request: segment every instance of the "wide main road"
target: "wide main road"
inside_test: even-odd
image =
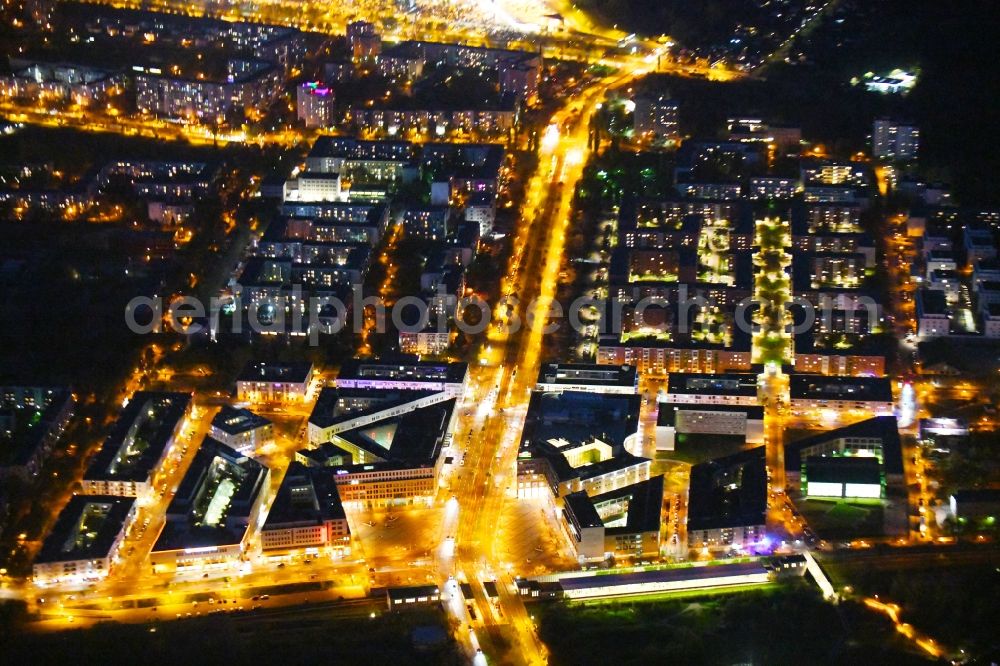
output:
[[[502,656],[504,662],[545,663],[545,652],[518,597],[511,593],[511,580],[499,558],[496,537],[504,501],[516,490],[515,460],[526,404],[539,370],[548,311],[555,296],[573,195],[587,158],[589,120],[595,106],[609,89],[625,85],[646,71],[637,68],[600,79],[554,114],[542,143],[539,166],[527,189],[520,228],[513,242],[511,263],[500,293],[518,301],[511,311],[521,328],[515,332],[499,321],[490,327],[481,365],[472,367],[471,400],[478,407],[462,415],[457,430],[459,440],[468,439],[465,465],[469,472],[454,488],[460,505],[456,534],[456,573],[471,582],[477,602],[482,602],[480,582],[496,579],[501,590],[499,619],[489,612],[482,615],[487,624],[499,623],[509,626],[510,653]],[[484,636],[479,644],[489,653],[492,641]]]

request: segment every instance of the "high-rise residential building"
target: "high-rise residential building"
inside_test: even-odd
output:
[[[328,87],[316,81],[301,84],[297,90],[297,102],[296,109],[298,119],[304,122],[307,127],[329,127],[333,121],[334,99],[334,92]]]
[[[905,160],[916,159],[919,146],[919,128],[912,125],[902,124],[892,120],[884,119],[874,120],[873,129],[873,155],[877,158],[881,158]]]
[[[674,101],[666,97],[639,96],[635,99],[634,120],[635,133],[640,136],[648,136],[655,139],[670,138],[678,135],[678,119],[679,105]]]

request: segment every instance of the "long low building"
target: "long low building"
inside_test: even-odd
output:
[[[399,362],[354,359],[343,363],[336,379],[336,387],[341,388],[395,390],[416,390],[442,392],[445,398],[462,398],[468,382],[468,363],[443,363],[407,360]]]
[[[151,552],[151,561],[156,572],[200,568],[221,568],[235,564],[247,556],[250,539],[261,525],[270,495],[270,470],[263,465],[206,436],[166,511],[166,522]]]
[[[757,375],[745,373],[727,374],[696,374],[674,373],[668,377],[667,392],[660,399],[662,403],[675,404],[725,405],[759,406],[758,381]]]
[[[728,405],[708,405],[677,403],[660,403],[658,407],[656,435],[656,447],[658,451],[672,451],[677,448],[678,440],[684,441],[684,435],[721,435],[741,438],[744,443],[759,444],[764,443],[764,408],[760,406]]]
[[[832,410],[838,412],[855,411],[879,415],[893,414],[894,406],[890,379],[878,377],[848,377],[799,374],[792,374],[790,378],[790,406],[793,412],[806,412],[812,410]]]
[[[528,598],[561,598],[569,600],[608,597],[621,597],[740,585],[763,584],[784,576],[803,576],[805,572],[805,558],[798,556],[764,558],[727,564],[719,564],[654,568],[640,571],[589,573],[554,574],[532,579],[518,579],[517,586],[519,595]]]
[[[62,511],[54,527],[46,539],[33,565],[33,578],[36,585],[92,582],[106,577],[118,558],[118,552],[127,530],[135,515],[136,503],[135,498],[114,496],[75,495]]]
[[[154,477],[183,429],[192,407],[191,395],[186,393],[140,391],[134,394],[121,413],[112,430],[88,468],[81,483],[84,494],[141,497],[151,491]]]
[[[634,366],[626,365],[617,366],[611,365],[564,363],[546,363],[541,366],[536,389],[540,391],[561,391],[565,390],[582,391],[598,393],[631,395],[638,393],[638,372]]]

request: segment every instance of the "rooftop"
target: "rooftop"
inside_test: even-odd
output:
[[[167,509],[164,529],[153,548],[154,552],[169,550],[240,544],[246,531],[253,508],[260,494],[268,492],[269,470],[264,465],[207,436],[177,489],[176,494]]]
[[[75,495],[60,513],[55,525],[44,542],[35,563],[47,563],[102,558],[107,556],[119,534],[123,529],[135,502],[134,497]]]
[[[678,412],[689,411],[693,412],[740,413],[746,414],[746,418],[752,420],[763,420],[764,414],[764,408],[760,406],[728,405],[676,403],[664,403],[660,402],[658,410],[657,419],[657,426],[674,426]]]
[[[636,367],[627,364],[619,366],[610,365],[562,363],[546,363],[541,366],[538,379],[538,384],[583,384],[598,387],[606,386],[636,389],[638,375]]]
[[[620,535],[658,531],[660,527],[661,509],[663,502],[663,476],[659,475],[641,482],[591,497],[582,491],[571,493],[564,498],[566,509],[573,513],[582,527],[605,527],[607,535]]]
[[[902,448],[895,416],[879,416],[814,435],[785,445],[785,471],[800,472],[802,464],[802,456],[807,449],[813,449],[838,440],[847,440],[870,439],[879,440],[880,459],[887,474],[903,474]],[[847,445],[844,450],[852,451],[851,445]]]
[[[268,419],[258,415],[248,409],[236,408],[225,404],[213,419],[211,427],[231,435],[234,435],[250,431],[269,425],[272,422]]]
[[[312,364],[307,362],[299,363],[271,363],[258,362],[248,364],[238,377],[237,382],[275,382],[304,383],[312,372]]]
[[[90,480],[146,481],[163,455],[165,448],[177,431],[191,403],[191,395],[186,393],[140,391],[135,393],[122,411],[101,448],[89,466],[84,478]]]
[[[559,579],[559,585],[564,591],[625,586],[697,580],[708,578],[739,577],[756,574],[765,574],[767,570],[761,561],[711,566],[691,566],[660,569],[627,573],[612,573],[600,575],[568,576]]]
[[[337,377],[338,386],[349,383],[375,383],[381,380],[387,382],[425,382],[433,384],[460,384],[465,381],[468,371],[468,363],[445,363],[422,361],[403,360],[399,362],[353,359],[343,363]]]
[[[283,529],[293,526],[304,526],[319,525],[326,521],[343,520],[346,516],[332,475],[329,470],[309,467],[293,461],[289,467],[270,509],[262,530]]]
[[[807,480],[811,483],[879,484],[881,480],[879,460],[873,457],[833,456],[809,456],[805,462],[805,473]]]
[[[736,454],[695,465],[691,468],[688,508],[688,530],[704,530],[765,524],[765,516],[767,505],[767,478],[765,456],[765,447],[758,447]]]
[[[803,374],[792,374],[790,378],[790,399],[835,400],[846,400],[862,402],[883,402],[892,403],[891,379],[887,378],[826,376]]]
[[[668,394],[685,394],[737,396],[756,397],[758,392],[757,376],[752,374],[693,374],[671,373],[668,379]]]

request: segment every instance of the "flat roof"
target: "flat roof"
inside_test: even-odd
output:
[[[850,377],[801,374],[792,374],[790,378],[790,399],[842,400],[892,403],[891,379],[874,377]]]
[[[237,378],[237,382],[275,382],[304,383],[312,372],[313,366],[310,362],[283,363],[251,362],[244,369]]]
[[[595,386],[609,386],[629,388],[635,388],[637,384],[638,374],[636,366],[626,364],[620,365],[581,364],[571,363],[544,363],[540,368],[538,380],[538,384],[583,384]]]
[[[715,413],[745,413],[748,420],[764,420],[764,408],[760,406],[726,405],[679,403],[666,403],[662,402],[658,405],[657,426],[674,426],[677,413],[682,412]]]
[[[926,288],[922,288],[917,291],[916,306],[918,315],[947,315],[949,310],[947,304],[945,292],[941,290],[934,290]]]
[[[69,388],[43,387],[22,387],[0,386],[0,423],[7,419],[8,434],[0,431],[0,466],[25,466],[32,460],[39,446],[60,424],[58,420],[65,409],[71,408],[75,400]],[[36,396],[43,398],[41,404],[33,403]],[[29,396],[32,404],[25,401]]]
[[[603,522],[588,495],[583,491],[577,491],[566,495],[563,499],[564,501],[564,510],[575,519],[576,522],[582,529],[603,527]]]
[[[765,447],[761,446],[729,456],[694,465],[691,469],[688,506],[688,530],[704,530],[765,524],[765,517],[767,506],[767,479],[765,455]]]
[[[107,438],[89,466],[83,479],[95,480],[146,481],[161,458],[167,445],[191,404],[192,397],[189,393],[139,391],[134,394],[120,414]]]
[[[903,474],[902,448],[895,416],[878,416],[786,444],[784,449],[785,467],[786,471],[800,472],[802,464],[802,450],[845,438],[876,438],[881,440],[882,462],[886,472],[890,474]]]
[[[135,503],[135,498],[115,496],[85,495],[74,495],[60,513],[55,525],[45,540],[34,563],[43,563],[95,559],[106,557],[119,534],[125,528],[125,523]]]
[[[560,481],[591,478],[649,461],[625,451],[625,440],[637,432],[641,398],[637,395],[601,394],[583,391],[533,391],[531,397],[522,433],[519,454],[519,460],[537,458],[547,460],[554,474]],[[611,446],[611,458],[573,467],[566,458],[566,451],[598,442]]]
[[[387,596],[392,600],[399,601],[409,598],[420,597],[428,597],[440,594],[440,590],[439,586],[431,584],[432,585],[420,585],[397,587],[390,587],[386,589]]]
[[[1000,504],[1000,489],[967,489],[955,491],[952,495],[958,503],[970,502],[973,503],[996,503]]]
[[[809,456],[805,462],[805,474],[808,482],[858,484],[880,484],[881,480],[880,467],[878,460],[873,457],[843,456]]]
[[[178,549],[239,544],[248,528],[246,522],[260,493],[268,490],[269,469],[260,463],[211,438],[206,436],[166,511],[166,524],[152,551],[156,552]]]
[[[308,467],[300,462],[292,461],[271,506],[262,530],[284,529],[295,526],[318,525],[331,520],[344,520],[346,516],[331,472],[322,468]]]
[[[439,382],[454,384],[459,384],[465,381],[468,371],[468,364],[463,362],[450,363],[446,362],[420,361],[406,359],[396,362],[387,360],[351,359],[343,362],[336,380],[391,380],[412,382],[416,381]]]
[[[659,531],[661,521],[661,512],[663,501],[664,476],[658,475],[644,481],[591,497],[590,501],[599,508],[604,502],[627,501],[627,508],[624,518],[625,524],[610,526],[605,523],[607,534],[612,535]]]
[[[400,388],[381,388],[323,387],[309,417],[309,423],[320,428],[327,428],[366,415],[379,413],[394,407],[404,408],[408,404],[433,396],[438,391]]]
[[[628,573],[612,573],[600,575],[565,577],[558,580],[559,585],[564,591],[626,586],[646,584],[701,580],[719,577],[741,577],[754,574],[766,574],[768,570],[761,561],[717,565],[680,567]]]
[[[431,467],[439,457],[456,402],[455,398],[443,401],[370,424],[335,434],[334,445],[338,438],[358,447],[381,462],[356,464],[336,469],[351,472],[362,471],[366,468],[385,463],[393,468]]]
[[[248,409],[225,405],[213,419],[211,425],[212,429],[217,429],[227,434],[234,435],[254,430],[271,424],[270,420],[255,413]]]
[[[756,397],[758,393],[758,380],[757,375],[746,373],[718,374],[697,374],[671,373],[668,378],[668,394],[686,394],[740,396]]]

